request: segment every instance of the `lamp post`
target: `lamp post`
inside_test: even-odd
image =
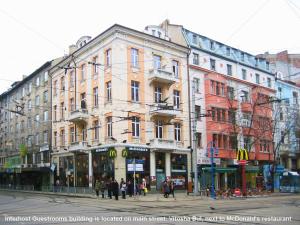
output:
[[[210,150],[210,154],[211,170],[211,197],[212,199],[216,199],[215,191],[215,187],[214,183],[215,179],[215,175],[214,160],[215,156],[219,155],[218,154],[218,149],[214,147],[214,143],[212,140],[209,144],[211,145]]]

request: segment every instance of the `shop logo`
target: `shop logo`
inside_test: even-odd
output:
[[[245,149],[239,149],[237,152],[237,160],[248,160],[249,156],[248,158],[248,151]]]
[[[115,148],[109,148],[108,151],[108,157],[112,159],[116,158],[117,156],[117,152]]]
[[[122,152],[122,157],[124,157],[124,158],[128,157],[128,149],[123,149]]]

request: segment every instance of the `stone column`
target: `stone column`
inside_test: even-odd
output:
[[[292,159],[289,157],[287,160],[287,166],[288,170],[291,170],[292,168]]]
[[[32,158],[32,164],[36,164],[36,155],[37,154],[33,153]],[[41,154],[42,154],[42,153],[41,152]]]
[[[171,154],[169,153],[165,153],[165,167],[166,177],[171,177]]]
[[[150,182],[150,186],[151,190],[155,190],[156,188],[156,162],[155,152],[150,152],[150,180],[151,178]],[[152,180],[152,177],[155,177],[155,179]]]
[[[115,172],[114,170],[115,175],[115,179],[119,182],[121,181],[121,178],[126,179],[126,168],[125,159],[126,158],[122,157],[122,147],[118,147],[117,149],[116,147],[117,152],[117,156],[114,160],[114,164]]]
[[[89,167],[88,172],[89,170],[89,187],[92,187],[93,185],[93,168],[92,157],[92,153],[91,151],[88,153],[89,157],[88,161]]]

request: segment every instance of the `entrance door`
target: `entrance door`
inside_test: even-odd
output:
[[[161,190],[161,186],[162,184],[165,180],[166,179],[165,174],[163,171],[157,170],[156,173],[156,177],[157,181],[156,179],[157,184],[156,187],[157,185],[157,190],[159,191]]]

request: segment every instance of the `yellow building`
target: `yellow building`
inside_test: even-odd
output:
[[[82,37],[75,45],[70,46],[70,54],[50,69],[52,80],[52,163],[56,165],[55,176],[53,180],[59,179],[62,185],[92,187],[95,179],[106,180],[114,178],[119,182],[122,178],[129,180],[133,178],[132,165],[136,159],[136,177],[138,182],[145,177],[148,187],[152,190],[160,188],[161,182],[165,179],[173,179],[177,184],[179,188],[186,188],[189,177],[191,165],[189,132],[187,60],[188,48],[171,42],[157,26],[142,32],[118,25],[114,25],[93,39],[87,36]]]

